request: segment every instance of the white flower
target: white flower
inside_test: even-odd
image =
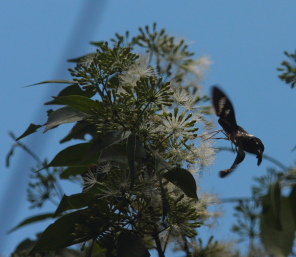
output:
[[[119,77],[120,80],[120,84],[123,85],[135,86],[137,81],[142,77],[144,77],[155,76],[156,74],[154,70],[151,66],[149,66],[146,64],[134,64],[136,65],[132,65],[128,70],[123,72]]]
[[[191,65],[189,67],[189,71],[191,71],[194,75],[200,79],[203,79],[205,71],[210,69],[210,65],[212,64],[212,61],[211,61],[209,56],[204,56],[191,63]]]
[[[177,144],[176,146],[172,146],[172,147],[169,152],[171,156],[170,157],[171,161],[174,163],[182,163],[182,162],[190,160],[191,152],[187,149],[182,148],[181,146]]]
[[[192,114],[187,114],[186,112],[180,113],[178,108],[175,108],[174,113],[168,113],[164,112],[164,118],[162,121],[163,130],[168,133],[174,136],[175,137],[179,137],[183,136],[185,137],[189,137],[193,135],[193,132],[197,130],[197,128],[193,128],[194,124],[196,121],[192,119],[191,120]]]
[[[144,122],[140,124],[139,129],[140,133],[144,135],[148,135],[157,134],[159,131],[159,121],[156,121],[153,120],[149,121],[144,121]],[[155,115],[155,120],[159,117]]]
[[[204,75],[205,71],[210,69],[210,65],[213,63],[210,58],[209,56],[204,56],[195,61],[193,61],[189,64],[187,68],[194,76],[198,78],[198,80],[202,80],[204,77]]]
[[[93,169],[89,168],[87,172],[83,177],[84,183],[84,187],[83,191],[85,192],[89,190],[91,188],[96,184],[100,184],[100,182],[98,182],[97,177],[97,172],[94,172]]]
[[[197,163],[201,164],[204,167],[209,166],[213,164],[215,160],[215,155],[216,151],[213,147],[212,145],[212,141],[208,140],[207,141],[203,141],[201,142],[199,147],[197,148],[192,149],[192,154],[191,159]]]
[[[194,102],[192,95],[190,95],[188,91],[185,89],[181,87],[174,87],[173,90],[174,92],[173,97],[175,101],[179,104],[183,106],[188,110],[191,110],[193,106]]]
[[[118,189],[114,188],[101,188],[100,191],[102,193],[98,194],[99,198],[103,199],[104,198],[114,197],[119,195],[120,193],[120,191]]]
[[[100,164],[102,165],[98,165],[97,169],[97,173],[101,174],[105,173],[106,174],[110,171],[112,166],[110,162],[106,162],[104,163]]]

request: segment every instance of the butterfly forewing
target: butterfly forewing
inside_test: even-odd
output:
[[[217,87],[215,85],[212,90],[212,98],[214,109],[215,107],[216,115],[221,118],[218,121],[219,123],[223,128],[226,132],[231,133],[236,130],[237,130],[237,126],[234,109],[232,104],[228,97]]]

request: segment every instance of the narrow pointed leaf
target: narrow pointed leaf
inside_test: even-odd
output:
[[[150,254],[145,245],[142,238],[140,236],[129,231],[122,231],[118,237],[117,244],[117,248],[118,256],[123,257],[148,257],[151,255]]]
[[[9,231],[8,233],[10,233],[26,225],[41,221],[45,220],[46,219],[53,218],[53,213],[45,213],[47,214],[42,214],[30,217],[24,220],[16,226],[10,230]]]
[[[77,84],[77,82],[76,81],[64,80],[60,79],[62,80],[56,79],[58,80],[48,80],[37,83],[30,85],[24,87],[29,87],[42,84],[54,83],[65,84]]]
[[[38,125],[31,123],[27,129],[21,136],[16,139],[16,141],[17,141],[33,133],[37,132],[37,129],[45,125]]]
[[[197,188],[195,180],[193,176],[188,170],[181,168],[174,168],[170,170],[163,174],[163,177],[178,187],[189,197],[198,199],[197,192],[196,193]]]
[[[95,101],[87,97],[78,95],[73,95],[69,96],[62,96],[54,97],[54,99],[55,99],[63,104],[67,105],[81,112],[92,115],[94,114],[94,109],[98,108],[99,106]]]
[[[82,112],[76,110],[70,107],[66,106],[59,109],[58,109],[50,114],[48,119],[44,133],[53,128],[57,126],[62,124],[75,122],[80,121],[85,119],[90,116],[89,115]]]

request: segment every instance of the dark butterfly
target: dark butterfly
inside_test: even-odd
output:
[[[243,161],[245,157],[245,151],[257,155],[258,162],[257,163],[258,167],[262,161],[263,150],[264,152],[264,146],[261,140],[246,131],[241,127],[237,125],[233,106],[228,97],[217,87],[213,85],[212,92],[212,102],[216,112],[216,115],[219,117],[218,122],[222,127],[226,135],[232,142],[237,148],[237,155],[235,160],[231,167],[227,169],[220,171],[220,177],[222,178],[226,176],[232,172],[237,166],[237,165]]]

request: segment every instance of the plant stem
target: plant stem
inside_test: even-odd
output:
[[[156,244],[156,249],[158,253],[159,257],[165,257],[164,252],[161,246],[161,244],[158,233],[156,231],[153,235],[154,240]]]

